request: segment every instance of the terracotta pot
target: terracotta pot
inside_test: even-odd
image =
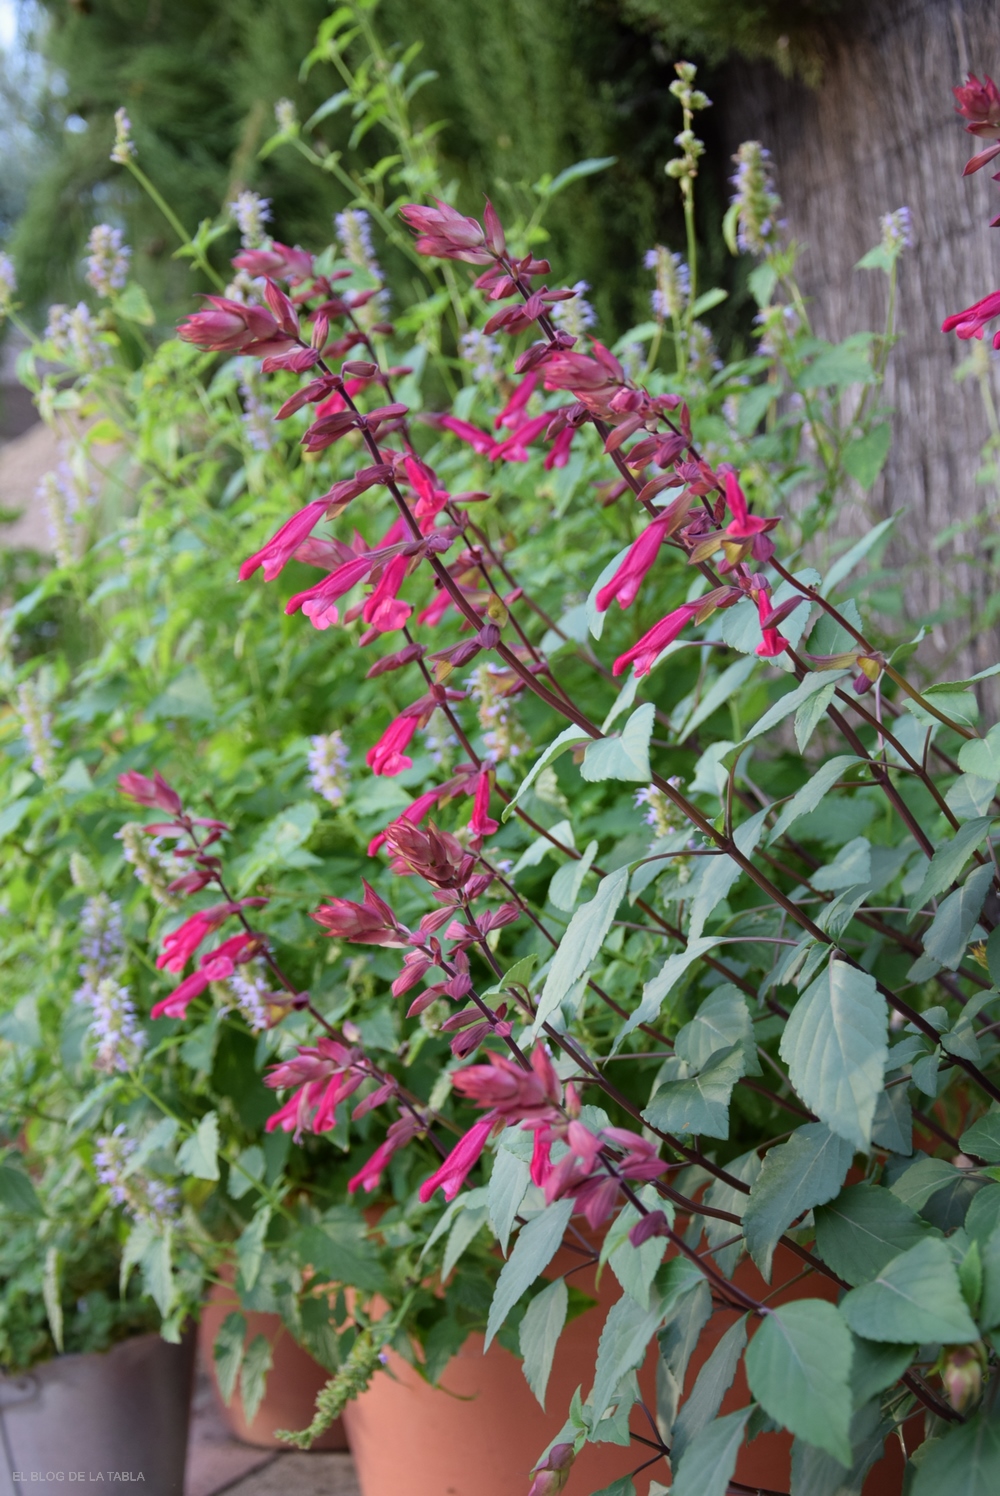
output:
[[[183,1496],[195,1338],[187,1335],[180,1345],[168,1344],[155,1333],[127,1338],[104,1353],[60,1355],[19,1376],[0,1376],[0,1443],[5,1457],[0,1467],[0,1494],[10,1496],[30,1486],[33,1491],[63,1491],[70,1482],[141,1482],[145,1496]]]
[[[316,1396],[330,1374],[296,1342],[277,1314],[242,1310],[234,1290],[224,1285],[213,1285],[203,1311],[198,1334],[199,1345],[206,1365],[211,1369],[213,1383],[224,1418],[234,1437],[256,1447],[288,1449],[288,1445],[275,1436],[278,1429],[300,1430],[310,1423],[314,1414]],[[216,1375],[213,1348],[218,1330],[226,1316],[235,1310],[243,1313],[247,1323],[247,1344],[262,1333],[271,1345],[273,1361],[262,1402],[251,1424],[246,1421],[238,1388],[228,1406],[223,1402]],[[312,1447],[317,1450],[343,1450],[347,1448],[347,1438],[342,1422],[338,1419]]]
[[[565,1328],[557,1347],[543,1412],[526,1384],[519,1360],[495,1342],[484,1357],[482,1335],[471,1336],[445,1370],[439,1389],[429,1387],[397,1354],[389,1353],[389,1375],[379,1374],[365,1393],[348,1405],[344,1416],[363,1496],[501,1496],[524,1496],[529,1487],[531,1466],[562,1426],[574,1390],[582,1384],[582,1396],[590,1391],[599,1338],[608,1309],[622,1291],[608,1268],[597,1289],[593,1267],[575,1271],[570,1281],[599,1301]],[[836,1285],[815,1276],[793,1283],[803,1265],[790,1251],[777,1249],[772,1284],[766,1285],[748,1258],[737,1270],[736,1283],[756,1296],[777,1304],[803,1296],[836,1299]],[[589,1496],[642,1463],[644,1445],[587,1444],[575,1462],[563,1496]],[[787,1492],[789,1487],[791,1438],[784,1433],[759,1436],[740,1456],[735,1477],[749,1485]],[[895,1496],[902,1490],[902,1459],[895,1444],[868,1476],[864,1496]],[[689,1393],[699,1370],[737,1314],[719,1312],[705,1329],[687,1374],[685,1389]],[[654,1340],[639,1376],[644,1401],[654,1410],[657,1348]],[[721,1408],[724,1413],[747,1405],[749,1395],[742,1367]],[[637,1496],[645,1496],[651,1478],[666,1483],[670,1477],[663,1463],[636,1477]],[[550,1273],[565,1272],[575,1261],[566,1251],[557,1254]],[[633,1428],[642,1433],[642,1414],[633,1414]]]

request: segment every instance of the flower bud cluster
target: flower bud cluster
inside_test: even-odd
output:
[[[250,190],[242,190],[229,204],[230,216],[239,228],[243,249],[256,249],[266,242],[267,236],[266,226],[271,220],[271,205],[269,200]]]
[[[780,217],[782,203],[776,191],[771,164],[771,153],[758,142],[752,140],[743,143],[733,158],[738,168],[731,179],[735,191],[732,200],[737,219],[736,241],[740,250],[760,258],[772,253],[779,245],[784,222]]]
[[[28,679],[18,687],[17,696],[18,711],[21,718],[23,737],[31,755],[32,770],[44,781],[50,782],[55,776],[54,750],[59,745],[54,736],[52,714],[44,705],[42,696],[36,683]]]

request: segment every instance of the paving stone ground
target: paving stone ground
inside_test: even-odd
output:
[[[275,1451],[248,1446],[232,1436],[222,1416],[208,1374],[199,1364],[194,1393],[184,1496],[218,1496],[223,1491],[229,1496],[361,1496],[352,1461],[348,1453]]]

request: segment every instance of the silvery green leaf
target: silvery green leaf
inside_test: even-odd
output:
[[[645,1022],[651,1022],[659,1017],[662,1005],[677,983],[689,968],[718,943],[714,937],[704,937],[696,939],[689,939],[684,949],[669,956],[655,976],[644,984],[640,1004],[619,1030],[612,1049],[612,1054],[617,1052],[626,1036]]]
[[[598,782],[611,779],[648,784],[652,777],[649,756],[649,744],[655,717],[654,703],[645,703],[632,713],[619,737],[606,737],[588,742],[580,772],[583,778],[590,782]]]
[[[520,1344],[524,1374],[529,1386],[543,1409],[548,1381],[557,1342],[565,1324],[568,1302],[568,1291],[564,1277],[559,1277],[532,1299],[521,1322],[520,1331]]]
[[[958,967],[977,921],[994,875],[994,866],[990,863],[971,872],[964,884],[941,903],[931,924],[923,936],[925,956],[947,971]]]
[[[511,1309],[525,1291],[545,1269],[560,1246],[564,1232],[572,1214],[575,1202],[571,1198],[554,1202],[522,1228],[510,1256],[505,1263],[496,1286],[489,1312],[484,1350],[488,1348]]]
[[[629,873],[627,865],[609,874],[602,879],[592,900],[578,908],[564,934],[551,964],[539,1001],[534,1026],[534,1034],[539,1033],[544,1023],[557,1009],[574,984],[583,977],[601,947],[613,921],[619,905],[627,890]]]
[[[769,1282],[774,1245],[789,1225],[807,1210],[830,1200],[838,1194],[853,1157],[853,1146],[821,1123],[808,1123],[798,1128],[787,1142],[773,1147],[766,1153],[758,1179],[752,1187],[743,1218],[744,1233],[750,1255]]]
[[[745,1408],[714,1421],[701,1431],[686,1450],[684,1458],[679,1463],[669,1490],[672,1496],[725,1496],[734,1472],[750,1408]]]
[[[727,854],[705,859],[706,866],[692,904],[688,935],[689,943],[702,937],[705,923],[722,901],[726,898],[742,872],[740,865]],[[749,857],[757,846],[769,809],[765,808],[740,825],[733,834],[734,845],[744,857]]]
[[[671,1457],[673,1464],[682,1459],[685,1451],[692,1441],[717,1415],[724,1396],[731,1385],[747,1343],[747,1319],[744,1315],[728,1328],[699,1372],[691,1393],[685,1402],[674,1424],[671,1448]]]
[[[738,1043],[742,1046],[746,1065],[744,1073],[754,1075],[761,1074],[754,1037],[752,1020],[744,994],[730,982],[712,990],[699,1007],[694,1018],[680,1029],[675,1040],[675,1052],[695,1070],[700,1070],[715,1052]]]
[[[210,1110],[200,1121],[196,1129],[179,1148],[177,1155],[178,1166],[186,1175],[214,1181],[220,1178],[218,1164],[219,1127],[217,1114]]]
[[[871,1282],[850,1291],[841,1301],[841,1313],[852,1330],[868,1339],[908,1344],[943,1342],[949,1344],[971,1343],[980,1337],[965,1303],[953,1258],[946,1241],[930,1236],[889,1261]]]
[[[735,1044],[728,1049],[715,1052],[698,1075],[661,1086],[654,1094],[641,1115],[655,1129],[683,1135],[702,1135],[726,1139],[729,1132],[728,1112],[733,1088],[745,1072],[745,1056],[742,1044]]]
[[[584,882],[598,850],[598,841],[591,840],[579,859],[565,863],[556,872],[550,882],[548,892],[548,898],[556,907],[571,913],[575,907]]]
[[[247,1321],[241,1313],[233,1311],[224,1318],[216,1335],[213,1347],[213,1358],[219,1387],[224,1403],[228,1406],[232,1399],[243,1356]]]
[[[241,1398],[246,1423],[251,1424],[256,1416],[264,1395],[268,1373],[272,1365],[272,1347],[263,1334],[258,1334],[250,1343],[244,1354],[239,1374]]]
[[[488,1186],[488,1212],[491,1225],[505,1256],[513,1223],[530,1182],[530,1165],[501,1144],[496,1153]]]
[[[849,1380],[853,1350],[852,1338],[837,1308],[823,1300],[806,1299],[781,1305],[768,1314],[753,1337],[744,1361],[750,1392],[772,1417],[796,1436],[828,1452],[844,1466],[851,1466],[850,1426],[852,1403]]]
[[[861,761],[854,755],[839,755],[829,761],[809,776],[806,782],[784,806],[776,824],[768,839],[769,844],[773,844],[802,816],[816,809],[826,794],[846,773]]]
[[[955,882],[969,858],[985,840],[992,824],[992,817],[981,816],[969,821],[937,849],[927,867],[919,889],[910,904],[911,917],[917,913],[928,900],[935,897]]]
[[[829,1128],[860,1149],[869,1150],[876,1102],[882,1088],[888,1052],[888,1013],[873,976],[840,960],[834,959],[797,1003],[781,1037],[780,1052],[788,1065],[791,1081],[801,1098]]]
[[[623,1377],[642,1363],[648,1345],[664,1317],[664,1304],[654,1293],[650,1306],[644,1309],[626,1294],[614,1303],[608,1313],[599,1343],[593,1390],[590,1398],[592,1426],[596,1426],[613,1400],[613,1395]]]
[[[831,1202],[816,1209],[816,1251],[839,1276],[854,1286],[873,1279],[886,1263],[930,1234],[930,1229],[913,1210],[889,1190],[870,1183],[861,1183],[847,1187]]]

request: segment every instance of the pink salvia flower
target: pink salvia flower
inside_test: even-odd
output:
[[[1000,315],[1000,291],[996,291],[958,313],[948,316],[942,324],[942,332],[946,333],[954,331],[961,340],[968,340],[974,337],[978,339],[983,338],[985,324]],[[993,348],[1000,348],[1000,331],[993,338]]]
[[[475,219],[467,218],[442,200],[436,198],[437,208],[433,209],[418,204],[406,204],[400,210],[400,216],[417,235],[416,250],[423,255],[462,260],[468,263],[484,265],[492,264],[495,256],[486,245],[486,237],[482,227]]]
[[[430,810],[436,805],[441,793],[441,789],[434,789],[421,795],[411,803],[397,820],[404,819],[415,825],[419,824]],[[375,856],[385,842],[387,833],[383,831],[375,836],[368,845],[367,852],[368,857]]]
[[[198,912],[188,918],[181,926],[164,937],[162,951],[156,962],[158,968],[180,972],[205,938],[233,912],[234,906],[227,902]]]
[[[668,520],[656,519],[651,522],[630,548],[627,555],[610,581],[598,591],[596,599],[597,610],[602,612],[607,610],[614,599],[624,611],[633,602],[646,575],[655,562],[661,545],[668,532]]]
[[[214,950],[202,956],[197,970],[184,979],[166,998],[155,1004],[151,1011],[151,1018],[156,1019],[161,1017],[184,1018],[189,1003],[202,993],[211,982],[223,980],[232,974],[236,965],[251,958],[259,944],[258,938],[249,932],[244,932],[225,941]]]
[[[355,1176],[348,1183],[348,1192],[355,1193],[360,1186],[369,1194],[380,1184],[383,1171],[393,1154],[408,1143],[423,1130],[419,1121],[407,1112],[389,1127],[386,1138]]]
[[[179,814],[183,808],[180,796],[168,785],[159,772],[155,770],[152,780],[137,771],[131,770],[119,776],[118,784],[123,793],[140,804],[165,810],[173,814]]]
[[[579,427],[567,426],[556,437],[544,461],[543,466],[546,471],[565,467],[570,459],[572,443]]]
[[[536,387],[540,376],[538,370],[527,375],[516,387],[504,407],[497,416],[494,423],[496,430],[505,426],[512,431],[526,421],[525,409]]]
[[[411,559],[405,556],[397,556],[385,567],[381,579],[365,603],[362,610],[363,620],[379,633],[386,633],[402,628],[413,611],[413,605],[398,598],[397,592],[405,579],[411,564]]]
[[[490,818],[488,813],[491,787],[489,772],[480,775],[475,794],[473,811],[468,827],[474,837],[480,838],[494,834],[498,829],[498,823]]]
[[[412,766],[412,760],[405,752],[416,731],[418,723],[416,716],[403,714],[398,717],[389,725],[379,740],[367,753],[366,762],[375,775],[391,777]]]
[[[205,298],[211,305],[211,310],[194,313],[179,325],[178,334],[182,339],[205,349],[228,352],[251,351],[259,353],[281,352],[293,346],[292,340],[281,332],[278,321],[266,308],[236,302],[217,295],[209,295]]]
[[[613,665],[613,675],[618,676],[634,663],[636,676],[648,674],[660,653],[677,638],[700,609],[696,602],[682,605],[655,624],[631,649],[616,659]]]
[[[488,1138],[496,1123],[496,1117],[490,1114],[475,1123],[446,1158],[439,1169],[420,1186],[419,1198],[425,1204],[438,1188],[442,1188],[446,1201],[451,1202],[458,1193],[472,1169],[479,1160]]]
[[[239,570],[240,581],[246,580],[259,568],[263,568],[265,581],[270,582],[278,575],[326,512],[328,505],[326,498],[312,502],[301,509],[280,527],[265,546],[244,561]]]
[[[330,899],[313,912],[311,917],[324,928],[331,937],[345,939],[353,943],[365,943],[384,946],[406,947],[410,942],[410,932],[398,922],[390,906],[362,879],[365,894],[363,904],[340,898]]]

